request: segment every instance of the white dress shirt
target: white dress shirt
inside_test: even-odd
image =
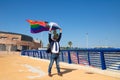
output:
[[[52,53],[59,53],[59,43],[58,42],[54,42],[52,50]],[[57,46],[57,50],[56,48]]]

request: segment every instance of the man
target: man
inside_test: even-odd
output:
[[[52,39],[51,36],[51,29],[49,29],[49,40],[51,52],[50,57],[50,63],[48,69],[48,75],[51,76],[52,76],[51,73],[51,71],[54,61],[56,62],[56,66],[58,74],[58,75],[62,76],[61,72],[60,71],[59,60],[60,46],[59,42],[61,38],[62,33],[62,29],[58,29],[60,30],[60,34],[58,35],[54,35]]]

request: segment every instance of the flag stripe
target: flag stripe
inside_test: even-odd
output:
[[[32,29],[33,28],[37,28],[41,26],[37,24],[33,24],[35,25],[30,25]]]
[[[38,29],[36,30],[31,30],[31,33],[37,33],[43,31],[49,31],[46,29]]]
[[[31,30],[37,30],[42,29],[43,30],[47,30],[49,29],[41,26],[37,26],[39,27],[33,28],[31,26]]]

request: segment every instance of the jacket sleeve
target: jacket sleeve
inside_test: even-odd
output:
[[[57,41],[59,42],[61,38],[62,34],[63,33],[60,33]]]
[[[50,36],[48,36],[49,42],[50,44],[52,40],[51,37],[51,33],[47,34]]]

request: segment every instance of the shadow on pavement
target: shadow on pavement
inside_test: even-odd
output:
[[[60,68],[61,70],[62,75],[67,74],[65,73],[69,73],[75,70],[78,70],[76,69],[64,68]],[[51,74],[53,75],[57,75],[59,73],[53,73],[55,74]]]

